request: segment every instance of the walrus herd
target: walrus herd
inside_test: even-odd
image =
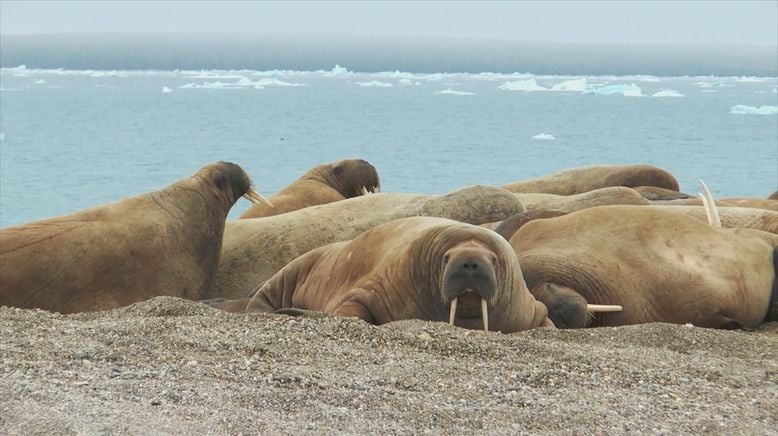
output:
[[[112,309],[162,295],[196,300],[233,312],[272,312],[296,315],[316,310],[356,318],[378,325],[406,318],[446,322],[460,327],[509,333],[537,327],[577,328],[658,322],[685,323],[714,328],[754,328],[764,321],[778,321],[778,199],[739,198],[714,201],[708,194],[702,200],[681,192],[677,180],[668,171],[649,165],[600,165],[575,168],[543,177],[509,183],[502,187],[471,186],[440,196],[380,192],[378,170],[366,160],[349,159],[317,166],[267,200],[254,190],[249,176],[235,163],[217,162],[161,190],[63,216],[0,229],[0,305],[68,313]],[[226,221],[229,210],[241,196],[254,203],[238,220]]]

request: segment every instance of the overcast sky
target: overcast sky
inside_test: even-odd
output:
[[[216,32],[378,34],[416,36],[450,36],[533,41],[640,43],[719,43],[778,44],[778,0],[736,1],[628,2],[624,1],[526,2],[312,2],[108,1],[28,1],[0,0],[0,34],[77,32]]]

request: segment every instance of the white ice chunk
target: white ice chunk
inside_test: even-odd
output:
[[[554,140],[555,138],[553,134],[543,133],[542,133],[532,136],[532,139],[539,140]]]
[[[162,91],[160,92],[165,93],[171,93],[172,91],[172,89],[166,86],[163,86]]]
[[[579,79],[575,79],[569,80],[553,85],[551,89],[553,91],[567,91],[582,92],[587,89],[587,81],[584,77]]]
[[[457,91],[450,88],[444,90],[438,91],[433,94],[438,95],[450,95],[469,96],[476,95],[475,93],[463,91]]]
[[[392,87],[392,84],[388,82],[376,81],[369,81],[365,82],[356,82],[357,85],[361,87],[380,87],[387,88]]]
[[[526,92],[545,91],[548,89],[538,85],[535,79],[528,79],[526,80],[521,80],[509,82],[505,82],[497,88],[499,89],[509,91],[522,91]]]
[[[759,107],[743,105],[738,105],[731,107],[730,114],[749,115],[771,115],[778,114],[778,106],[761,106]]]
[[[665,90],[663,90],[652,94],[652,97],[685,97],[685,95],[675,90],[669,89]]]

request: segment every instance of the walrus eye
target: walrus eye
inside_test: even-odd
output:
[[[496,265],[497,263],[497,258],[496,256],[492,256],[492,258],[491,259],[493,264]]]
[[[448,263],[450,257],[449,254],[445,254],[443,258],[443,263],[444,265]]]
[[[343,172],[343,168],[339,165],[333,168],[333,173],[337,175],[342,173]]]
[[[214,180],[214,182],[216,186],[219,190],[223,189],[225,181],[225,180],[222,174],[218,174]]]

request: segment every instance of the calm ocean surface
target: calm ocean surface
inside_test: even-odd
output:
[[[717,198],[736,196],[766,197],[778,188],[778,78],[695,77],[669,78],[643,76],[615,77],[578,77],[478,74],[351,73],[342,68],[319,72],[191,71],[79,71],[8,68],[0,70],[0,227],[68,213],[165,186],[216,160],[238,162],[252,177],[259,191],[269,195],[285,186],[316,164],[351,157],[365,158],[378,168],[384,192],[442,193],[471,184],[501,184],[587,164],[650,163],[674,173],[686,193],[698,193],[697,179],[703,178]],[[229,215],[233,219],[249,206],[241,199]]]

